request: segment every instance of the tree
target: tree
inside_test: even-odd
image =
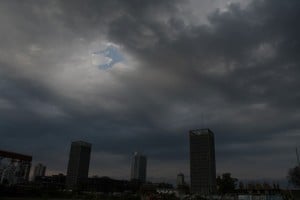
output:
[[[218,176],[216,180],[218,191],[221,194],[233,193],[236,187],[236,186],[238,179],[234,178],[232,178],[230,173],[226,173],[222,174],[222,177]]]
[[[296,167],[290,169],[288,173],[288,181],[296,187],[300,187],[300,166],[296,166]]]

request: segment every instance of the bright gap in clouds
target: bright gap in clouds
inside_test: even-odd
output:
[[[92,65],[95,66],[99,67],[99,69],[104,70],[106,70],[113,67],[115,64],[124,62],[125,60],[123,55],[121,51],[119,46],[115,44],[109,43],[107,43],[104,48],[101,49],[96,51],[92,52]]]

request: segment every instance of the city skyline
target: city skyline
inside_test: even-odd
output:
[[[187,130],[208,127],[216,133],[215,144],[217,173],[231,172],[232,176],[244,180],[252,179],[285,180],[289,169],[297,164],[295,148],[300,147],[299,120],[300,112],[299,95],[300,76],[298,55],[300,43],[298,22],[300,5],[298,0],[283,1],[279,0],[167,0],[161,1],[87,0],[61,1],[57,0],[33,1],[2,0],[0,4],[0,122],[0,149],[15,152],[20,152],[33,157],[32,167],[39,162],[47,166],[47,174],[66,173],[70,141],[83,140],[93,143],[93,153],[91,157],[90,176],[96,175],[124,179],[130,177],[131,152],[142,152],[148,157],[147,176],[150,180],[176,180],[176,174],[181,171],[189,181],[189,154]]]
[[[219,176],[223,173],[218,173],[216,169],[214,137],[214,133],[208,128],[203,128],[199,129],[193,129],[188,132],[189,142],[189,168],[187,182],[185,182],[184,173],[180,172],[177,174],[177,178],[166,179],[166,177],[152,177],[148,180],[146,180],[147,176],[147,157],[139,152],[134,152],[131,158],[130,173],[129,177],[116,177],[112,176],[112,178],[120,178],[123,180],[137,180],[143,183],[155,181],[161,182],[168,182],[177,186],[186,184],[190,186],[193,193],[204,193],[208,194],[215,191],[216,185],[215,181],[217,175]],[[59,176],[61,175],[67,177],[69,169],[73,165],[75,160],[70,158],[72,157],[77,159],[76,164],[82,166],[87,164],[81,163],[81,160],[88,160],[88,167],[79,173],[85,173],[84,177],[80,178],[91,178],[108,177],[106,173],[100,176],[96,174],[91,175],[89,172],[91,148],[91,144],[81,140],[71,142],[71,148],[69,154],[68,168],[66,173],[61,171],[54,173],[46,174],[46,166],[40,163],[36,164],[28,173],[28,178],[30,173],[32,177],[31,181],[34,181],[36,176],[40,176],[40,177],[52,175]],[[280,185],[283,187],[287,187],[287,179],[266,179],[262,177],[255,179],[238,179],[236,180],[246,183],[250,183],[263,181],[266,182],[272,182]],[[201,179],[209,180],[209,183],[201,183],[205,187],[210,187],[209,191],[205,191],[198,188],[193,185],[190,175],[191,173],[201,174],[200,176],[193,179]],[[89,147],[89,156],[83,159],[82,156],[75,156],[75,154],[82,154],[81,147]],[[209,171],[209,169],[200,173],[203,168],[212,167]],[[197,163],[200,158],[201,162],[208,161],[208,167],[206,163]],[[7,152],[11,154],[18,154],[14,152]],[[208,142],[210,146],[204,144]],[[225,173],[231,173],[233,172],[227,171]],[[208,186],[210,184],[214,184],[212,186]],[[19,155],[26,156],[26,155],[19,154]],[[206,176],[207,173],[211,175]]]

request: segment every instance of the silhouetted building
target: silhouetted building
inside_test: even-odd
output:
[[[28,182],[30,170],[31,166],[32,156],[25,155],[17,153],[5,151],[0,150],[0,184],[6,184],[11,185]]]
[[[131,180],[138,180],[142,182],[142,183],[146,182],[146,176],[147,164],[147,160],[146,156],[142,155],[137,152],[135,152],[132,158],[131,171]]]
[[[184,185],[185,184],[184,179],[184,174],[180,173],[177,175],[177,186]]]
[[[35,167],[34,169],[33,176],[33,180],[37,179],[35,178],[37,177],[41,177],[45,176],[46,168],[46,166],[41,164],[42,163],[38,163]]]
[[[64,188],[66,184],[66,176],[64,174],[58,173],[60,174],[50,176],[52,177],[52,182],[55,186],[56,184],[56,187],[60,188]]]
[[[66,176],[62,174],[57,174],[59,175],[45,176],[38,176],[35,178],[34,185],[37,188],[41,188],[54,189],[61,190],[65,188],[66,182],[65,184],[66,179]]]
[[[191,188],[191,193],[203,194],[208,195],[206,194],[211,194],[216,192],[216,176],[215,155],[214,136],[213,132],[209,129],[199,129],[195,130],[191,130],[189,133],[190,141],[190,166]]]
[[[101,192],[106,194],[111,193],[119,192],[120,193],[131,190],[129,181],[123,180],[118,180],[112,179],[108,177],[94,177],[92,178],[87,178],[82,180],[80,184],[81,184],[81,189],[84,191],[97,192]]]
[[[90,159],[91,148],[91,144],[86,142],[80,141],[75,141],[77,142],[72,142],[69,157],[68,169],[67,170],[66,185],[67,189],[80,189],[78,188],[80,181],[80,180],[88,178],[89,167]]]

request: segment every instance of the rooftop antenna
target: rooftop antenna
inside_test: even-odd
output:
[[[204,112],[203,115],[203,128],[207,128],[206,117]]]
[[[296,152],[297,162],[298,166],[300,166],[299,157],[298,148],[296,146]]]
[[[206,116],[203,112],[202,114],[201,112],[200,117],[201,122],[200,123],[201,129],[208,128],[207,125]]]

